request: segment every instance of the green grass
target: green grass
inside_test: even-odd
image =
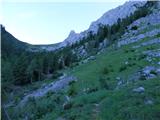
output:
[[[99,115],[101,119],[102,120],[108,119],[111,120],[126,120],[130,119],[130,120],[134,119],[139,120],[158,120],[160,116],[160,93],[159,89],[160,87],[160,78],[157,78],[155,79],[143,81],[140,81],[134,84],[131,84],[122,89],[118,90],[114,92],[101,102],[101,111]],[[132,91],[134,87],[135,88],[140,87],[138,86],[142,86],[145,88],[145,92],[141,94],[139,93],[135,93]],[[146,99],[153,100],[153,104],[149,105],[146,105],[145,102]]]

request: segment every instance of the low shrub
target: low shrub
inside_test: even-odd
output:
[[[77,94],[76,89],[74,84],[71,84],[69,90],[68,89],[67,93],[69,96],[73,96]]]
[[[119,72],[121,72],[127,69],[127,67],[128,66],[124,65],[119,68]]]
[[[153,70],[151,70],[150,73],[151,74],[157,75],[157,72]]]
[[[109,86],[105,78],[104,77],[100,77],[99,80],[101,88],[109,89]]]
[[[106,67],[105,67],[102,72],[104,74],[108,74],[110,72],[108,68]]]
[[[132,26],[131,30],[137,30],[138,28],[136,25],[134,26]]]

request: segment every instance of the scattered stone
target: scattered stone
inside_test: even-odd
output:
[[[116,77],[116,80],[121,80],[121,78],[120,77]]]
[[[66,95],[65,97],[67,101],[70,101],[70,97]]]
[[[88,62],[88,60],[86,59],[82,61],[82,64],[84,64]]]
[[[97,107],[100,105],[95,103],[94,105]]]
[[[149,75],[151,71],[155,71],[155,67],[153,66],[147,66],[142,70],[144,74]]]
[[[157,74],[160,75],[160,69],[159,67],[156,71]]]
[[[118,80],[117,87],[122,85],[124,82],[120,77],[116,77],[117,82]]]
[[[129,37],[129,39],[126,39],[124,36],[117,44],[117,46],[120,47],[124,45],[128,45],[128,44],[136,42],[141,40],[147,37],[152,37],[159,34],[160,32],[160,30],[158,29],[154,29],[154,30],[146,32],[147,33],[140,34],[136,36],[132,35],[134,37]],[[134,46],[137,48],[141,46],[141,45],[144,46],[151,45],[152,44],[156,44],[160,43],[160,39],[156,38],[155,39],[145,42],[138,46]]]
[[[123,83],[124,82],[120,81],[116,84],[119,86],[123,84]]]
[[[125,65],[128,65],[130,63],[127,61],[125,61]]]
[[[133,92],[143,93],[145,91],[144,87],[140,87],[133,89]]]
[[[153,58],[154,57],[160,57],[160,49],[155,49],[157,50],[152,50],[144,51],[143,54],[145,54]]]
[[[87,59],[90,60],[95,60],[96,59],[95,56],[91,56]]]
[[[147,105],[152,105],[153,103],[153,101],[149,99],[148,99],[143,102]]]
[[[84,64],[91,60],[95,60],[97,58],[95,56],[91,56],[86,59],[82,61],[82,64]]]
[[[146,57],[146,61],[151,62],[152,62],[152,58],[148,56]]]
[[[158,70],[153,66],[147,66],[143,69],[142,70],[140,74],[140,78],[141,80],[145,80],[155,78],[157,74],[156,70]]]

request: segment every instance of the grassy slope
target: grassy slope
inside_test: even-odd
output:
[[[142,51],[150,49],[155,49],[160,48],[158,44],[154,44],[150,46],[144,46],[139,48],[135,50],[132,49],[132,46],[140,44],[143,41],[147,41],[153,39],[153,38],[146,38],[138,42],[128,45],[116,50],[111,47],[107,48],[102,54],[96,56],[96,60],[83,64],[66,71],[70,74],[72,74],[78,78],[77,82],[71,85],[58,94],[50,93],[38,100],[31,100],[25,108],[21,110],[17,116],[13,113],[12,109],[17,113],[15,109],[11,108],[10,110],[15,118],[18,116],[23,116],[27,110],[27,115],[35,114],[29,119],[38,119],[53,120],[61,116],[63,119],[63,117],[70,120],[107,120],[144,120],[158,120],[160,117],[160,76],[154,79],[146,80],[139,80],[134,82],[130,82],[129,79],[135,76],[135,72],[146,66],[151,64],[141,57]],[[63,111],[62,106],[65,101],[65,95],[70,95],[71,100],[70,103],[73,106]],[[145,93],[134,93],[132,90],[142,85],[145,89]],[[124,82],[124,86],[119,87],[119,89],[115,89],[117,86],[118,80],[117,82],[116,77],[121,77]],[[155,58],[151,66],[157,66],[157,62],[160,61],[160,58]],[[146,105],[144,102],[148,100],[152,100],[154,104]],[[126,67],[124,70],[120,71],[120,68],[124,66]],[[125,61],[129,61],[129,65],[125,65]],[[102,85],[107,84],[107,88]],[[158,37],[160,36],[155,36],[155,38]],[[103,79],[103,81],[100,80]]]
[[[91,61],[87,63],[76,67],[71,70],[71,74],[75,75],[79,79],[74,85],[70,86],[73,87],[75,95],[72,96],[71,102],[73,105],[71,109],[63,111],[62,115],[64,118],[80,120],[86,119],[86,120],[90,119],[105,120],[129,120],[127,119],[136,120],[158,120],[160,117],[160,90],[159,92],[160,84],[160,77],[153,79],[144,81],[140,80],[136,82],[132,82],[119,89],[115,89],[117,82],[116,77],[120,77],[127,82],[127,80],[133,76],[135,72],[137,72],[141,68],[151,64],[141,57],[141,52],[150,49],[155,49],[159,48],[159,44],[153,44],[155,45],[141,47],[133,51],[131,46],[137,45],[141,43],[153,39],[159,36],[155,36],[152,38],[146,38],[138,42],[125,46],[117,50],[113,50],[110,46],[105,52],[101,54],[96,56],[97,59],[95,61]],[[133,89],[138,87],[142,85],[145,89],[145,92],[141,94],[132,92]],[[108,89],[103,89],[99,81],[102,76],[104,78],[109,87]],[[135,63],[131,66],[128,65],[124,71],[120,72],[120,67],[124,65],[125,61],[129,61],[129,63]],[[152,66],[157,66],[157,61],[160,61],[160,58],[155,58],[154,63],[153,61]],[[146,105],[145,102],[147,100],[153,100],[153,105]],[[92,92],[87,93],[83,90],[88,88],[91,90],[97,89]],[[145,30],[146,32],[155,28],[160,27],[159,26],[153,26],[149,29]],[[104,71],[105,68],[107,68],[109,72],[108,71],[106,75]],[[69,87],[66,91],[71,89]],[[50,113],[50,117],[52,116]]]

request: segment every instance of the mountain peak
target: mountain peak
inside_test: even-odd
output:
[[[71,30],[69,34],[69,36],[75,35],[77,33],[73,30]]]

